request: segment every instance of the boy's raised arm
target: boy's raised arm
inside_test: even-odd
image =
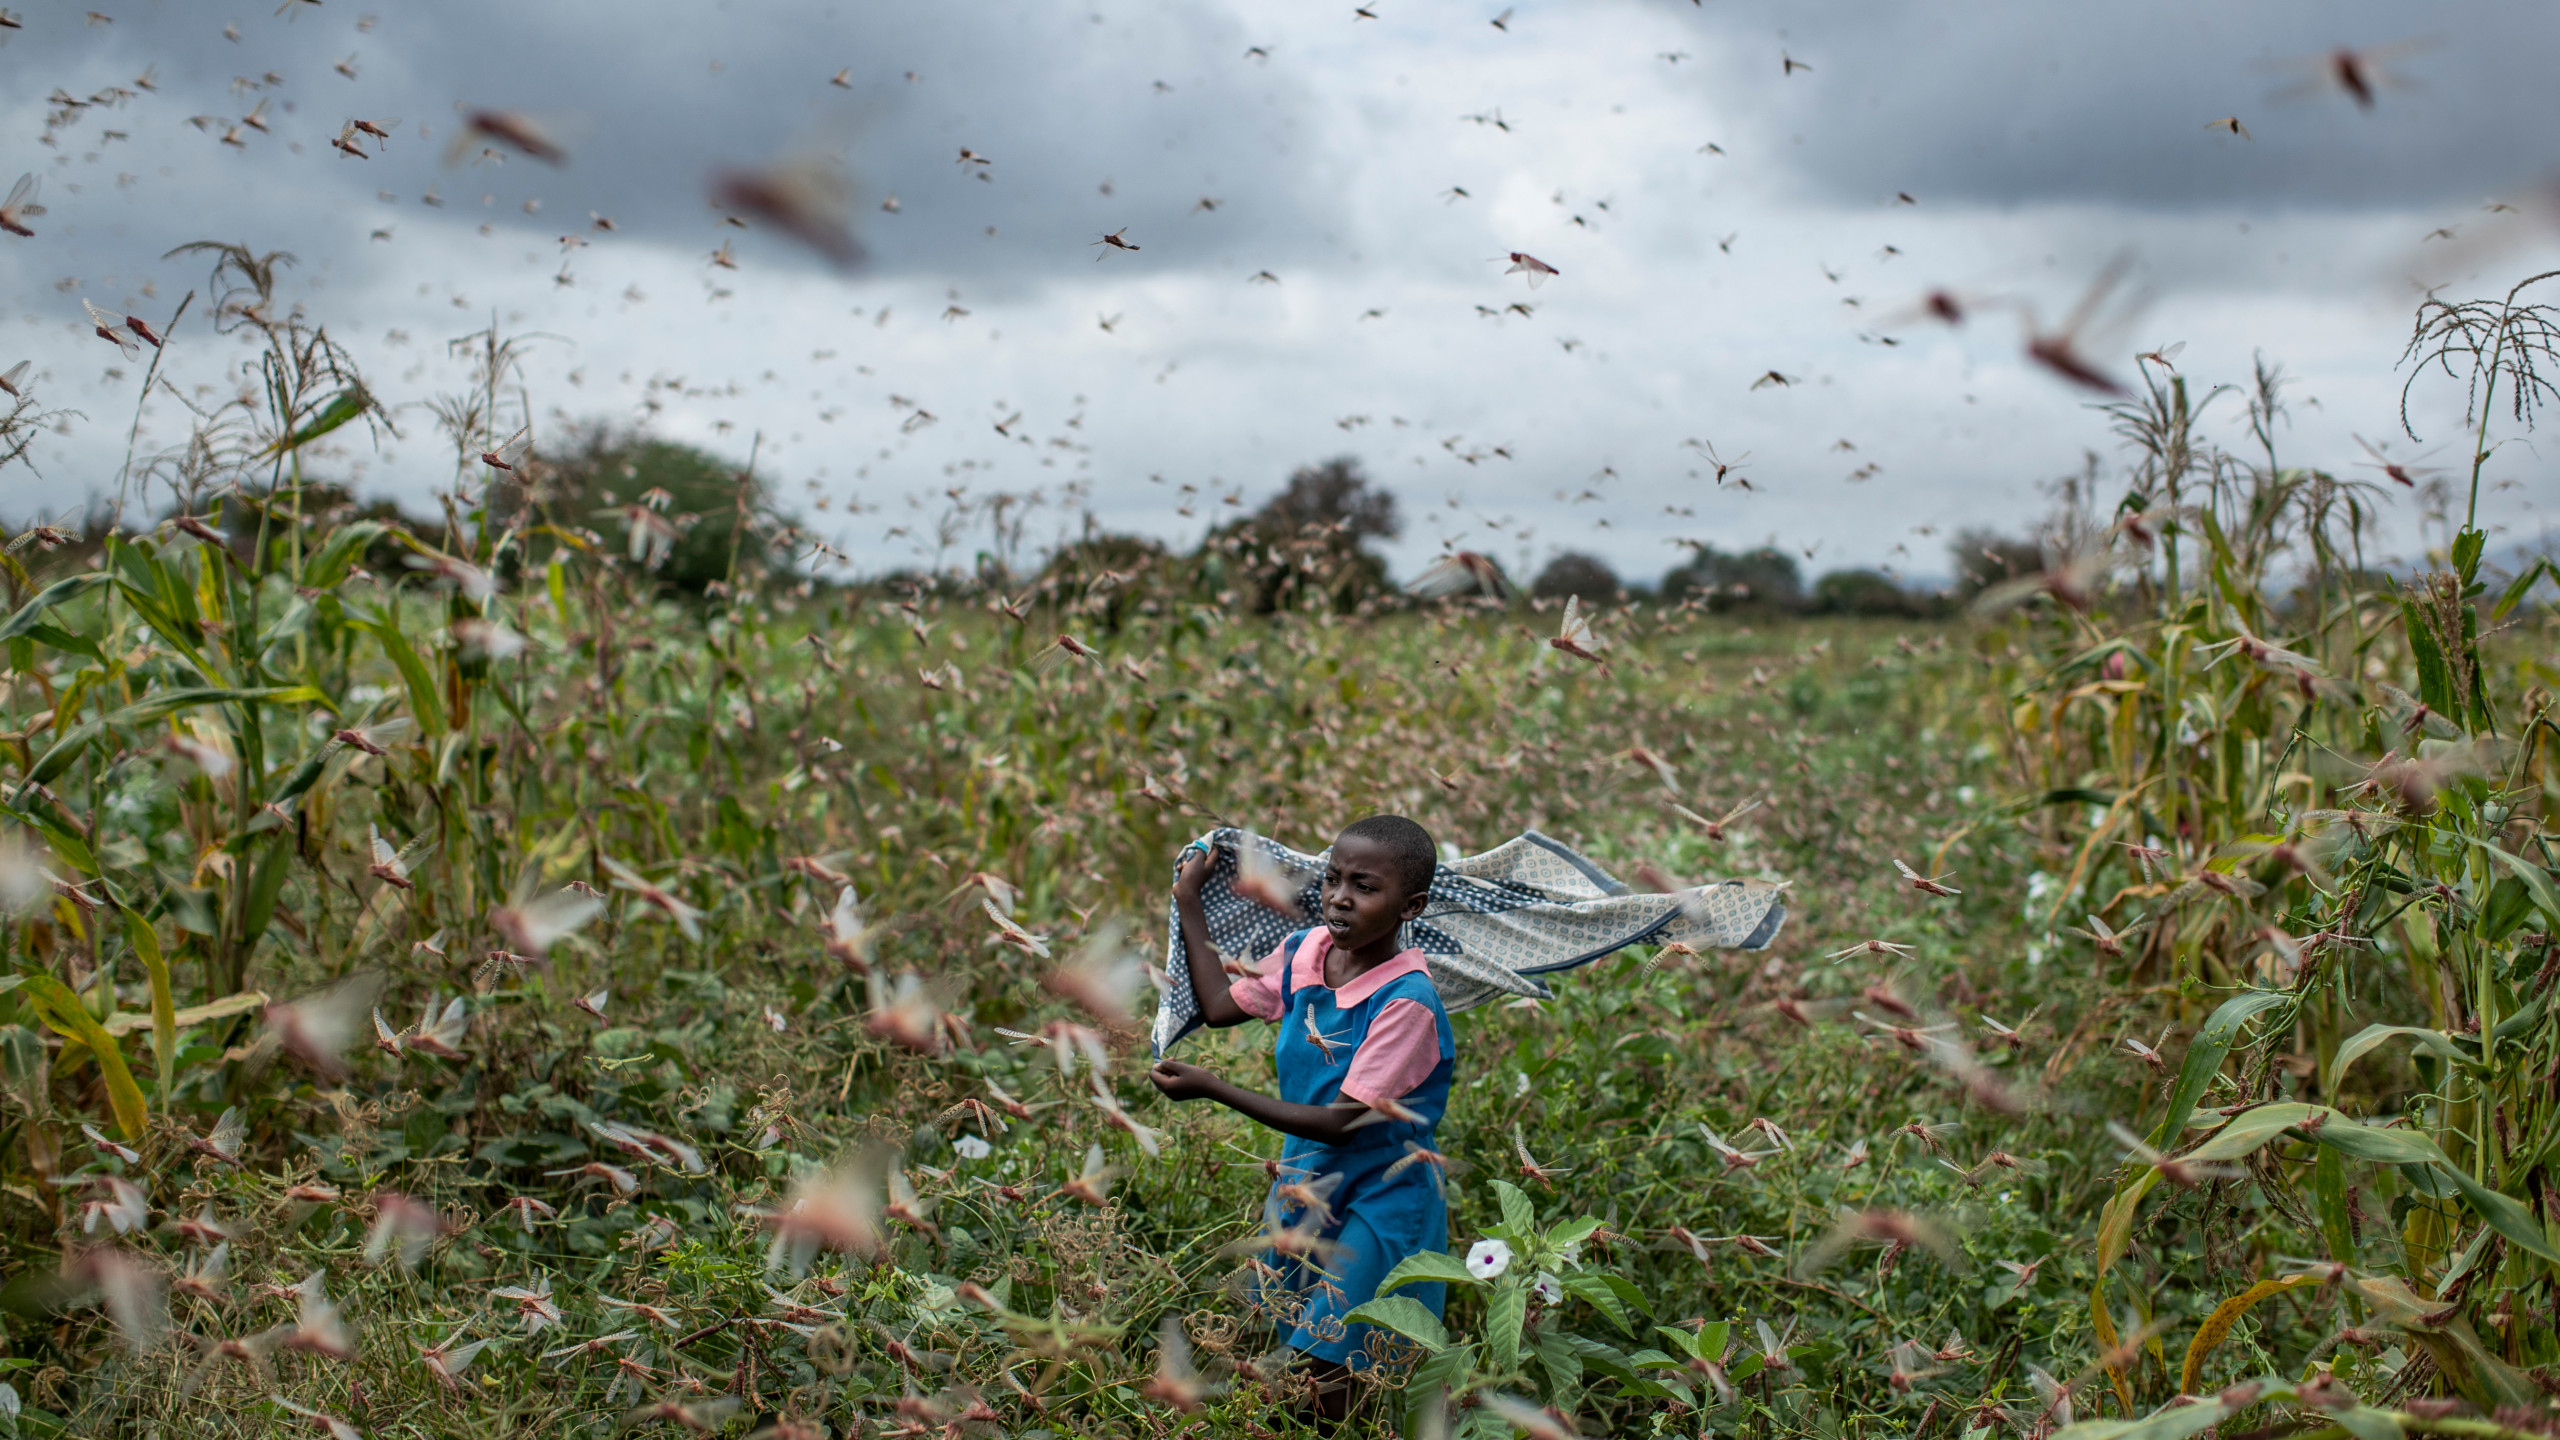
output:
[[[1187,852],[1172,889],[1198,1012],[1204,1024],[1214,1028],[1233,1027],[1251,1017],[1235,1003],[1215,946],[1209,939],[1206,919],[1199,892],[1211,866],[1210,855],[1198,849]]]

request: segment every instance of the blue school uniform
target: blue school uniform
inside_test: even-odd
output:
[[[1386,1173],[1414,1145],[1436,1150],[1435,1127],[1446,1108],[1456,1052],[1450,1021],[1428,973],[1418,963],[1344,1007],[1329,986],[1296,984],[1297,957],[1323,933],[1301,932],[1284,941],[1279,990],[1284,1011],[1275,1043],[1279,1098],[1291,1103],[1324,1107],[1335,1102],[1370,1026],[1392,1002],[1406,999],[1428,1009],[1435,1024],[1441,1058],[1419,1085],[1398,1098],[1420,1121],[1384,1121],[1360,1127],[1331,1144],[1291,1137],[1281,1153],[1282,1184],[1343,1176],[1328,1200],[1333,1218],[1320,1234],[1340,1247],[1311,1260],[1265,1253],[1277,1276],[1265,1281],[1264,1306],[1285,1318],[1296,1312],[1290,1347],[1355,1370],[1366,1365],[1369,1324],[1346,1325],[1341,1317],[1376,1296],[1378,1285],[1401,1260],[1422,1251],[1447,1249],[1447,1210],[1437,1167],[1420,1162]],[[1445,1285],[1433,1281],[1398,1289],[1439,1315],[1445,1303]],[[1304,1220],[1308,1207],[1281,1202],[1277,1183],[1265,1210],[1285,1226]]]

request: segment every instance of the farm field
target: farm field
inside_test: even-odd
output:
[[[652,577],[540,514],[433,537],[355,521],[295,524],[292,490],[107,543],[90,568],[12,570],[12,905],[9,1371],[22,1433],[257,1434],[312,1410],[372,1434],[603,1434],[630,1423],[766,1433],[1265,1434],[1290,1428],[1268,1331],[1235,1298],[1265,1188],[1263,1136],[1228,1114],[1158,1100],[1140,1075],[1171,855],[1216,822],[1314,847],[1342,818],[1394,808],[1468,851],[1534,826],[1656,886],[1741,874],[1790,884],[1788,929],[1760,955],[1627,953],[1555,979],[1553,1002],[1462,1015],[1463,1073],[1444,1129],[1454,1250],[1491,1234],[1520,1256],[1371,1378],[1363,1425],[1805,1436],[2080,1432],[2195,1394],[2141,1433],[2220,1413],[2494,1437],[2540,1428],[2550,1349],[2550,874],[2542,844],[2551,618],[2526,604],[2485,644],[2415,601],[2338,590],[2299,623],[2251,585],[2171,598],[2145,577],[2058,605],[2052,576],[2013,583],[2026,608],[1902,626],[1634,604],[1597,611],[1605,667],[1546,646],[1554,610],[1473,599],[1345,617],[1323,606],[1253,619],[1067,559],[1025,590],[832,590],[743,575],[707,604],[652,596]],[[2246,576],[2252,532],[2189,525],[2188,563]],[[1185,1048],[1244,1084],[1270,1078],[1250,1030]],[[2259,514],[2317,499],[2299,477],[2258,477]]]

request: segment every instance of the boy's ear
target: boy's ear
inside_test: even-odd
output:
[[[1400,917],[1402,921],[1409,922],[1418,918],[1427,906],[1429,899],[1428,891],[1408,896]]]

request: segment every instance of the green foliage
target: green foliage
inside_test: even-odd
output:
[[[473,336],[476,391],[434,402],[471,485],[432,531],[356,515],[300,476],[352,430],[276,450],[360,380],[271,293],[277,257],[222,250],[223,314],[261,347],[262,409],[223,412],[187,461],[141,466],[184,513],[99,547],[94,570],[30,537],[0,627],[0,947],[0,1329],[22,1433],[264,1435],[301,1404],[380,1433],[609,1435],[659,1404],[734,1431],[770,1412],[852,1429],[1160,1434],[1178,1403],[1212,1436],[1293,1430],[1271,1322],[1236,1299],[1275,1144],[1230,1113],[1153,1096],[1129,1020],[1070,1000],[1159,934],[1168,857],[1220,817],[1304,841],[1363,810],[1400,809],[1467,850],[1539,828],[1621,871],[1791,880],[1799,915],[1769,954],[1626,953],[1557,979],[1553,1003],[1460,1016],[1460,1078],[1441,1129],[1457,1254],[1412,1257],[1362,1314],[1396,1336],[1358,1385],[1371,1431],[1431,1420],[1486,1438],[1551,1407],[1590,1433],[1839,1437],[2022,1433],[2161,1440],[2311,1419],[2321,1440],[2424,1429],[2501,1440],[2549,1412],[2450,1420],[2421,1396],[2524,1408],[2550,1370],[2552,1096],[2551,614],[2462,573],[2377,595],[2357,554],[2358,492],[2179,433],[2182,381],[2142,398],[2127,503],[2062,517],[2059,571],[1990,587],[1972,628],[1723,622],[1641,602],[1603,613],[1604,671],[1465,603],[1341,620],[1319,567],[1299,608],[1234,619],[1132,572],[1176,563],[1092,544],[1000,595],[1005,559],[880,598],[793,584],[750,564],[694,602],[590,529],[596,504],[468,470],[521,420],[509,341]],[[1264,1039],[1230,1032],[1189,1042],[1202,1064],[1267,1087]],[[2380,688],[2418,685],[2420,635],[2436,646],[2444,705]],[[2126,1163],[2107,1118],[2173,1154]],[[1499,1276],[1465,1270],[1476,1240],[1511,1248]],[[489,1340],[447,1383],[421,1359]],[[1187,1333],[1198,1373],[1135,1337]],[[1957,893],[1918,894],[1890,868],[1898,856]],[[1411,1299],[1418,1280],[1452,1287],[1444,1320]]]
[[[671,591],[696,596],[737,576],[759,575],[770,561],[770,527],[761,523],[770,502],[763,482],[702,450],[679,442],[596,426],[576,432],[530,488],[525,504],[544,519],[565,526],[592,527],[601,537],[602,549],[648,568]],[[537,547],[528,553],[549,554],[549,547]]]
[[[1548,561],[1531,583],[1530,593],[1540,598],[1558,600],[1578,596],[1593,604],[1605,603],[1617,597],[1624,589],[1614,569],[1598,558],[1581,552],[1567,551],[1558,554]]]
[[[1200,587],[1222,605],[1241,603],[1255,615],[1308,609],[1347,613],[1390,593],[1384,560],[1368,547],[1369,540],[1394,538],[1401,530],[1393,495],[1372,483],[1355,457],[1345,456],[1294,471],[1282,491],[1249,517],[1211,530],[1192,562]]]
[[[1693,597],[1714,610],[1744,608],[1785,611],[1799,608],[1803,598],[1803,582],[1795,557],[1770,545],[1739,553],[1728,553],[1709,545],[1695,545],[1689,559],[1665,573],[1659,591],[1667,602]]]
[[[1862,569],[1828,571],[1815,582],[1807,602],[1811,610],[1820,614],[1915,618],[1931,614],[1934,606],[1928,597],[1909,591],[1879,571]]]

